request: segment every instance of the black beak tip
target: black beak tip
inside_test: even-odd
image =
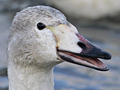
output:
[[[101,54],[101,58],[109,60],[110,58],[111,60],[112,55],[110,53],[103,51],[102,56]]]

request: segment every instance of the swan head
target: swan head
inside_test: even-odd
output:
[[[8,57],[11,61],[8,62],[14,62],[14,64],[25,66],[24,65],[39,67],[52,67],[57,64],[61,62],[65,61],[84,66],[99,70],[106,71],[108,70],[107,66],[101,61],[97,58],[107,59],[111,59],[111,55],[108,53],[102,50],[91,44],[91,42],[86,39],[82,36],[81,36],[77,30],[72,24],[67,21],[65,16],[59,11],[53,8],[46,6],[37,6],[33,7],[30,7],[25,9],[20,12],[18,12],[13,21],[10,30],[9,42],[8,49]]]

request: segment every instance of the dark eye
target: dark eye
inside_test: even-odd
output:
[[[42,23],[40,21],[37,25],[37,28],[40,30],[44,29],[46,26]]]

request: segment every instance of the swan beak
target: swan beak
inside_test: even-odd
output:
[[[105,59],[108,60],[106,59],[111,59],[111,55],[105,51],[102,50],[91,44],[91,42],[86,39],[78,33],[77,29],[71,24],[69,23],[69,24],[65,25],[67,24],[61,24],[55,27],[46,27],[52,30],[50,31],[54,32],[53,33],[56,39],[57,44],[56,47],[59,60],[62,60],[76,64],[84,66],[98,70],[102,71],[106,71],[109,70],[106,64],[105,64],[97,58]]]

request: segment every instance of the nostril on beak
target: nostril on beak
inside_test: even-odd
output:
[[[88,49],[87,48],[85,44],[81,42],[76,43],[84,50]]]

